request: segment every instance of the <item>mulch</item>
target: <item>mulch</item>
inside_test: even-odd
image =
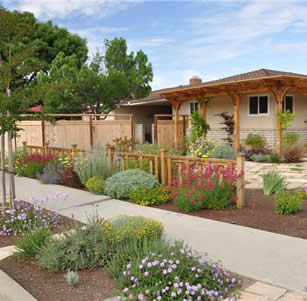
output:
[[[302,205],[302,209],[298,214],[284,215],[279,215],[275,213],[274,196],[265,196],[262,189],[246,189],[245,196],[246,207],[242,209],[220,210],[222,211],[214,210],[202,210],[190,213],[186,213],[179,209],[170,201],[165,204],[157,206],[157,208],[166,210],[214,220],[253,228],[267,231],[286,235],[300,238],[307,239],[307,200],[303,201]],[[252,202],[255,202],[255,208],[252,207]]]
[[[92,271],[85,270],[83,271],[78,271],[80,279],[78,286],[74,288],[68,285],[64,277],[65,273],[63,272],[51,272],[44,269],[34,262],[15,256],[10,256],[0,262],[0,268],[29,292],[33,296],[39,301],[67,301],[71,300],[78,301],[101,301],[116,295],[117,288],[112,279],[102,267]]]

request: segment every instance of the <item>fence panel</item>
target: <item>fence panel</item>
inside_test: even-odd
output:
[[[174,120],[157,120],[157,141],[158,145],[173,147],[175,147],[175,124]],[[188,126],[188,120],[185,120],[185,127],[184,125],[184,121],[180,119],[179,124],[179,137],[181,137],[181,140],[185,135],[185,130]]]

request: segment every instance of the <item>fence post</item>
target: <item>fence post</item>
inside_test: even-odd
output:
[[[44,146],[44,150],[45,154],[48,154],[48,150],[49,144],[47,141]]]
[[[167,176],[166,169],[166,156],[167,150],[163,149],[160,150],[161,156],[161,183],[162,185],[166,185],[167,181],[166,180],[166,174]]]
[[[27,149],[27,143],[28,142],[24,141],[22,143],[23,145],[23,149],[25,153]]]
[[[158,121],[158,116],[154,115],[154,141],[151,141],[156,144],[158,143],[158,138],[157,134],[158,130],[158,123],[157,125]]]
[[[93,121],[92,123],[93,118],[91,114],[89,117],[89,124],[90,140],[90,147],[93,148]]]
[[[236,188],[237,194],[237,208],[243,208],[245,204],[244,191],[244,160],[245,154],[243,153],[237,153],[237,174],[238,176]]]
[[[72,147],[72,152],[73,154],[72,155],[77,158],[77,144],[73,144],[71,145]]]
[[[130,117],[131,129],[131,139],[133,143],[131,147],[130,148],[130,149],[132,152],[134,148],[135,138],[134,123],[134,116],[132,113]]]
[[[110,159],[112,163],[114,159],[115,147],[114,146],[109,146],[108,151],[108,156]]]

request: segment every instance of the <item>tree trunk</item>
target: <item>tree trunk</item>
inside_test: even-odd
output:
[[[14,168],[13,163],[14,165],[13,158],[13,146],[12,142],[13,136],[13,132],[14,131],[10,130],[8,132],[8,157],[9,161],[8,166],[9,173],[10,199],[10,206],[13,210],[14,206],[13,200],[14,201],[16,197],[15,189],[14,172]]]
[[[5,135],[3,134],[1,134],[1,167],[2,185],[2,206],[5,206],[6,204],[6,181],[5,164]]]

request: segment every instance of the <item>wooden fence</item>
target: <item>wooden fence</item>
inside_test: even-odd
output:
[[[195,158],[182,156],[175,156],[167,155],[167,150],[161,149],[159,155],[132,153],[119,153],[114,151],[114,147],[112,145],[108,150],[108,155],[111,159],[113,161],[116,155],[120,159],[121,165],[121,169],[124,170],[131,168],[137,168],[144,170],[145,161],[148,165],[148,171],[152,174],[154,174],[157,180],[160,180],[161,184],[170,186],[174,175],[173,172],[173,166],[176,166],[178,173],[182,170],[183,166],[185,166],[188,172],[191,165],[194,163],[199,177],[202,173],[205,166],[212,165],[225,168],[226,167],[232,167],[236,168],[237,174],[241,176],[236,180],[237,206],[239,208],[244,208],[244,154],[238,152],[236,160],[208,159]],[[68,155],[77,157],[81,155],[84,158],[87,152],[86,150],[77,148],[75,144],[69,148],[49,147],[47,143],[45,147],[29,145],[25,142],[23,142],[23,146],[24,150],[30,153],[43,153],[55,152],[62,158]]]
[[[175,122],[173,119],[174,115],[169,114],[157,114],[155,115],[154,116],[154,120],[155,132],[154,130],[155,143],[159,145],[166,146],[175,147]],[[182,139],[185,135],[186,129],[188,128],[189,124],[189,115],[179,115],[180,120],[179,121],[179,132],[180,142],[182,142]]]
[[[50,114],[49,116],[56,118],[61,117],[70,119],[72,120],[58,120],[55,124],[42,120],[29,120],[23,121],[18,124],[18,127],[23,129],[18,134],[15,145],[16,148],[22,146],[22,142],[25,141],[30,145],[45,146],[47,142],[49,146],[69,148],[72,144],[76,144],[83,149],[89,149],[94,146],[105,146],[108,144],[112,144],[114,139],[127,137],[128,139],[132,138],[134,141],[134,115],[130,114],[118,114],[114,115],[96,114]],[[107,118],[103,120],[96,118]],[[75,119],[79,117],[79,121]]]

